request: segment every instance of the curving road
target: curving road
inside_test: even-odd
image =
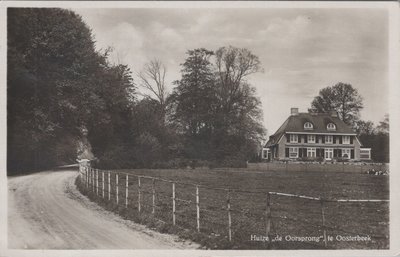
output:
[[[77,175],[77,171],[55,171],[51,172],[43,172],[30,175],[8,178],[8,242],[9,248],[16,249],[174,249],[197,248],[196,244],[186,241],[179,240],[176,236],[161,234],[150,230],[141,225],[125,220],[114,214],[103,209],[79,193],[75,186],[74,182]]]

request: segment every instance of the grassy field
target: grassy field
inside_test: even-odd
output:
[[[87,190],[89,196],[107,208],[116,211],[125,217],[148,225],[162,232],[175,233],[198,242],[208,248],[219,249],[318,249],[325,248],[323,241],[316,242],[290,241],[285,237],[318,237],[323,235],[321,203],[317,201],[271,195],[271,236],[280,240],[270,243],[250,240],[252,235],[261,236],[265,235],[265,226],[266,192],[281,192],[326,198],[345,199],[389,199],[389,176],[376,176],[355,172],[281,171],[260,171],[245,169],[205,169],[185,170],[125,170],[117,171],[135,175],[151,176],[177,182],[175,186],[175,197],[183,200],[176,200],[176,226],[172,226],[172,184],[166,181],[156,180],[154,186],[156,193],[154,214],[152,214],[152,196],[153,180],[141,177],[141,213],[138,215],[138,179],[134,176],[129,176],[128,208],[125,208],[125,175],[119,175],[119,206],[116,205],[115,171],[111,173],[111,202],[107,201],[107,184],[105,189],[106,201]],[[334,239],[328,243],[327,248],[342,249],[384,249],[389,247],[389,203],[340,203],[330,202],[324,204],[325,223],[327,234]],[[229,194],[231,207],[232,241],[228,241],[227,191],[221,188],[234,189]],[[200,213],[200,233],[196,233],[196,188],[193,184],[199,185]],[[338,241],[337,236],[358,236],[370,237],[369,241]],[[100,192],[100,196],[103,183],[99,182]],[[81,191],[86,189],[81,185]]]

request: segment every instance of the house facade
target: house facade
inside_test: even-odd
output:
[[[369,148],[363,148],[356,133],[346,124],[338,118],[337,113],[299,113],[298,108],[291,108],[291,114],[276,132],[270,137],[263,150],[262,159],[273,160],[335,161],[357,161],[370,160],[371,152]]]

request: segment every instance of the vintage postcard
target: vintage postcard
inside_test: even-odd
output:
[[[329,255],[336,256],[395,256],[400,253],[399,243],[398,158],[399,137],[396,132],[399,127],[399,11],[397,2],[291,2],[231,1],[199,2],[143,1],[123,2],[3,1],[1,5],[1,58],[3,142],[2,160],[4,171],[1,178],[1,256],[127,256],[219,256],[223,255],[258,256]]]

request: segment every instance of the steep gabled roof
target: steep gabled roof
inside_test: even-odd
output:
[[[337,117],[332,116],[331,114],[325,113],[312,114],[310,113],[299,113],[296,115],[290,115],[287,119],[275,133],[276,134],[272,135],[266,145],[266,147],[276,144],[284,133],[289,132],[296,132],[319,133],[342,134],[356,134],[350,127]],[[304,124],[309,121],[313,126],[313,130],[304,129]],[[333,131],[327,129],[327,125],[330,123],[334,123],[337,129]]]
[[[265,146],[266,147],[268,147],[272,145],[277,144],[281,136],[285,133],[285,129],[287,126],[289,122],[290,116],[289,118],[285,120],[285,121],[273,135],[271,136],[270,137]]]

